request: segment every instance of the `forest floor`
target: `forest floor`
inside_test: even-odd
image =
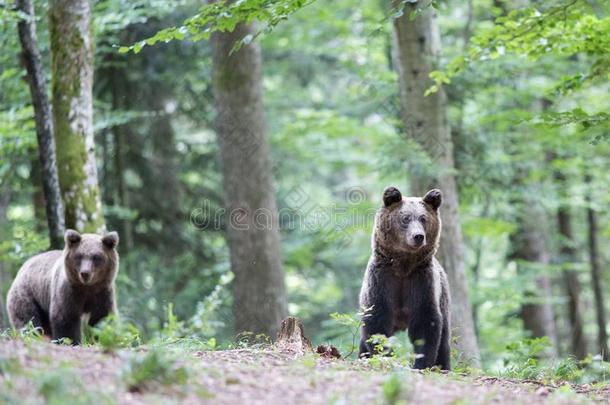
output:
[[[106,352],[96,347],[73,347],[38,341],[3,339],[0,343],[0,403],[13,404],[104,404],[192,404],[203,403],[226,404],[302,404],[355,403],[375,404],[394,403],[441,404],[545,404],[610,403],[610,386],[567,385],[548,386],[532,381],[518,381],[486,376],[468,376],[455,373],[420,372],[388,363],[365,360],[346,360],[321,357],[315,353],[299,356],[272,348],[205,351],[173,348],[169,345],[154,349],[143,347]]]

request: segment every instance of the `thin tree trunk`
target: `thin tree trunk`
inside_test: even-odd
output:
[[[125,179],[125,169],[126,171],[125,158],[128,150],[128,146],[126,140],[127,135],[126,124],[114,126],[113,134],[114,136],[115,158],[115,176],[117,184],[117,190],[119,203],[121,207],[126,209],[130,207],[129,196]],[[119,111],[126,106],[121,101],[122,94],[119,85],[124,88],[128,85],[124,79],[118,80],[118,78],[122,78],[126,73],[120,69],[112,69],[111,71],[117,79],[113,82],[111,90],[112,94],[112,107],[114,111]],[[132,221],[128,219],[121,219],[121,242],[123,252],[130,252],[133,247],[133,232]]]
[[[598,329],[598,351],[603,357],[604,361],[610,361],[610,352],[608,346],[608,337],[606,327],[606,317],[604,304],[603,287],[602,267],[599,254],[597,215],[592,205],[590,191],[586,192],[587,208],[588,235],[589,255],[592,287],[594,295],[596,312],[596,318]],[[585,176],[585,183],[590,187],[591,181],[590,176]]]
[[[574,243],[571,221],[571,216],[569,208],[565,203],[561,203],[557,213],[557,220],[560,239],[560,260],[564,269],[562,273],[564,284],[568,297],[568,310],[570,329],[571,353],[579,359],[584,359],[587,354],[587,347],[586,338],[584,334],[584,328],[583,311],[581,299],[581,287],[578,272],[571,268],[576,260],[576,251],[573,245]],[[566,178],[562,173],[556,172],[555,176],[560,188],[565,189],[566,185]]]
[[[441,189],[444,197],[441,212],[443,223],[439,253],[439,257],[449,277],[452,301],[452,327],[462,359],[477,367],[480,363],[480,358],[469,297],[464,261],[464,250],[459,215],[459,203],[454,168],[453,147],[448,119],[446,95],[442,89],[424,98],[425,90],[432,84],[428,74],[434,69],[440,55],[440,35],[435,11],[429,6],[430,2],[419,2],[415,5],[406,3],[403,16],[394,20],[394,28],[397,68],[399,76],[402,107],[402,118],[408,135],[418,142],[437,165],[436,174],[429,176],[420,173],[417,180],[413,179],[414,191],[422,195],[428,187],[434,185]],[[413,21],[410,16],[418,8],[423,8]]]
[[[34,109],[40,168],[40,175],[44,196],[50,244],[50,249],[58,249],[63,246],[64,220],[64,211],[61,197],[56,160],[56,152],[51,113],[51,108],[46,91],[46,85],[37,41],[34,8],[31,0],[16,0],[15,8],[29,17],[18,22],[18,29],[23,57],[25,63],[32,102]]]
[[[250,25],[239,24],[232,33],[217,33],[212,36],[214,73],[214,87],[217,112],[217,132],[220,148],[225,197],[228,218],[227,233],[231,257],[231,267],[235,275],[234,292],[235,331],[247,331],[275,336],[281,321],[287,314],[287,303],[281,257],[277,210],[273,185],[266,121],[263,106],[262,71],[262,59],[259,44],[255,42],[241,47],[238,51],[231,53],[234,43],[254,31]]]
[[[7,221],[7,212],[11,199],[11,195],[12,191],[10,187],[3,187],[0,191],[0,231],[3,231]],[[5,329],[9,327],[9,323],[4,300],[6,292],[1,290],[0,291],[0,329]],[[6,281],[10,279],[8,264],[0,256],[0,289],[4,286],[8,286]],[[2,179],[0,177],[0,183],[2,183]]]
[[[153,164],[151,168],[157,181],[154,190],[158,197],[158,205],[162,212],[161,219],[167,229],[172,230],[171,234],[175,241],[177,236],[181,234],[180,229],[182,216],[180,210],[180,195],[182,191],[178,176],[178,154],[176,148],[175,132],[172,123],[171,115],[166,110],[166,97],[154,97],[149,104],[149,108],[156,113],[150,129],[150,136],[152,143]],[[169,94],[169,90],[161,91]]]
[[[88,232],[102,232],[105,227],[97,175],[92,118],[93,51],[94,43],[91,30],[91,12],[89,0],[49,0],[49,25],[51,49],[53,112],[59,178],[62,196],[65,207],[65,222],[67,227]]]
[[[532,216],[541,217],[542,213],[529,212],[521,212],[517,228],[510,238],[511,240],[512,252],[510,258],[517,261],[518,271],[521,275],[531,272],[538,273],[533,279],[535,284],[525,291],[525,295],[527,302],[522,305],[521,314],[525,329],[530,332],[531,337],[549,337],[552,347],[548,355],[556,357],[558,344],[553,309],[550,302],[552,295],[551,283],[549,278],[539,267],[550,265],[550,254],[547,248],[544,233],[539,223],[531,223]],[[531,207],[530,203],[525,203],[529,211]]]

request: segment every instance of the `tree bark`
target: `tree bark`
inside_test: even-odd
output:
[[[605,361],[610,361],[610,352],[608,346],[608,337],[606,327],[606,317],[604,304],[603,287],[602,267],[599,254],[598,227],[597,215],[592,205],[590,191],[586,191],[587,211],[589,255],[592,287],[594,295],[596,314],[596,318],[598,329],[598,351],[602,356]],[[590,186],[591,182],[590,176],[585,176],[585,184]]]
[[[481,363],[469,298],[467,277],[465,272],[463,244],[459,215],[459,205],[452,142],[447,110],[447,99],[443,89],[424,98],[425,91],[432,83],[428,75],[434,69],[440,55],[440,34],[435,12],[428,1],[404,5],[404,15],[394,20],[394,40],[402,106],[402,119],[408,136],[417,141],[437,166],[435,175],[426,174],[418,175],[418,179],[413,179],[414,191],[420,195],[433,185],[441,189],[443,193],[443,203],[441,207],[441,216],[443,220],[439,258],[449,277],[452,301],[452,327],[462,359],[477,367]],[[410,14],[418,8],[423,8],[414,20],[410,20]],[[395,6],[402,2],[395,1]]]
[[[288,317],[282,321],[280,329],[277,335],[277,339],[275,343],[276,348],[283,352],[287,352],[301,356],[309,353],[313,353],[313,348],[310,340],[306,337],[302,323],[296,317]]]
[[[125,179],[125,169],[126,171],[125,157],[129,148],[126,141],[127,135],[127,124],[118,125],[113,128],[115,155],[115,177],[117,184],[118,201],[121,207],[126,209],[130,207],[129,195]],[[112,83],[111,87],[112,107],[114,111],[119,111],[126,108],[125,102],[126,96],[122,94],[121,89],[126,89],[128,85],[124,79],[126,72],[124,69],[114,68],[109,71],[116,78]],[[133,232],[132,221],[128,219],[121,219],[121,239],[122,251],[126,253],[131,252],[133,245]]]
[[[102,232],[105,228],[96,168],[92,114],[93,53],[94,43],[91,30],[91,12],[89,0],[49,0],[49,23],[51,50],[53,115],[60,187],[65,209],[65,222],[67,227],[83,232]]]
[[[40,168],[40,174],[44,198],[50,245],[50,249],[59,249],[63,247],[64,221],[64,210],[60,190],[56,159],[56,152],[51,113],[51,106],[47,96],[45,79],[37,41],[34,8],[31,0],[17,0],[15,4],[16,9],[27,15],[28,19],[23,19],[18,22],[18,29],[23,58],[27,72],[27,77],[34,110]]]
[[[213,81],[217,113],[216,125],[220,151],[228,223],[227,233],[232,269],[235,275],[234,286],[235,331],[247,331],[275,336],[281,321],[287,315],[287,304],[281,258],[278,217],[273,184],[266,122],[263,105],[262,72],[262,59],[259,44],[255,42],[243,46],[237,51],[231,53],[234,43],[254,31],[250,25],[240,23],[232,33],[216,33],[212,35],[214,75]]]
[[[3,187],[0,191],[0,230],[4,231],[5,226],[8,221],[7,216],[7,211],[10,205],[12,192],[11,187]],[[4,299],[5,295],[0,292],[0,329],[5,329],[10,327],[8,316]],[[11,279],[12,275],[8,272],[10,267],[3,257],[0,257],[0,286],[7,286],[7,280]],[[4,179],[0,177],[0,183],[5,184],[3,181]]]
[[[552,357],[557,356],[558,341],[553,310],[550,301],[552,294],[551,282],[548,276],[544,273],[533,276],[534,284],[525,293],[526,303],[522,304],[521,315],[525,329],[530,332],[531,337],[539,338],[547,336],[552,346],[548,355]],[[518,271],[522,276],[530,272],[540,273],[540,269],[535,266],[546,266],[550,264],[550,254],[547,248],[543,230],[538,223],[531,223],[531,217],[541,217],[542,213],[526,213],[521,210],[517,230],[510,236],[512,251],[510,258],[517,261]],[[529,210],[532,206],[528,203],[525,203]]]
[[[584,359],[587,355],[587,347],[586,338],[584,334],[584,328],[583,311],[581,299],[581,287],[578,272],[572,269],[573,264],[576,260],[576,251],[573,244],[574,244],[571,220],[571,214],[568,206],[563,201],[559,207],[557,213],[557,220],[560,239],[560,261],[564,269],[562,273],[564,284],[568,298],[568,310],[570,329],[571,352],[577,359]],[[555,176],[561,189],[565,189],[566,185],[566,177],[561,173],[556,171]]]

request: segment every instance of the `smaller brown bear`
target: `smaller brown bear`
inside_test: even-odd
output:
[[[89,325],[93,326],[110,313],[116,313],[114,281],[119,268],[119,258],[116,248],[120,239],[115,231],[102,236],[94,234],[80,234],[72,229],[65,232],[65,247],[63,251],[55,250],[39,254],[26,261],[19,271],[8,293],[7,306],[10,323],[16,330],[21,329],[31,321],[34,327],[42,329],[43,333],[55,340],[68,337],[74,345],[81,343],[81,324],[83,315],[89,314]]]
[[[360,306],[365,309],[361,334],[360,355],[364,358],[376,353],[377,348],[371,337],[378,334],[389,337],[398,331],[407,329],[416,354],[414,368],[419,369],[437,366],[445,370],[450,370],[450,322],[449,315],[450,303],[449,286],[445,272],[434,256],[438,248],[441,229],[439,210],[442,200],[441,192],[436,189],[430,190],[423,198],[415,197],[404,198],[396,187],[389,187],[384,191],[383,200],[384,206],[377,212],[372,239],[372,253],[365,273],[360,296]]]

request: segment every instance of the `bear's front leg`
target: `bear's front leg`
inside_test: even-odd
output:
[[[415,349],[416,357],[413,368],[418,369],[422,369],[429,368],[435,365],[439,349],[443,324],[441,315],[437,308],[432,305],[427,305],[417,310],[408,327],[409,337]]]
[[[51,309],[50,320],[52,336],[52,340],[56,341],[63,338],[70,338],[72,345],[79,345],[81,342],[81,316],[80,312],[70,308],[67,306],[52,306]]]
[[[391,308],[380,299],[376,303],[366,308],[362,319],[363,325],[361,329],[360,352],[360,357],[370,357],[371,355],[384,353],[376,347],[378,343],[370,341],[372,336],[377,335],[384,335],[389,338],[393,333],[393,314]]]
[[[94,326],[104,318],[111,314],[116,314],[115,300],[114,296],[114,292],[111,290],[107,290],[98,294],[92,299],[90,304],[86,306],[85,311],[90,313],[89,324],[90,326]]]

